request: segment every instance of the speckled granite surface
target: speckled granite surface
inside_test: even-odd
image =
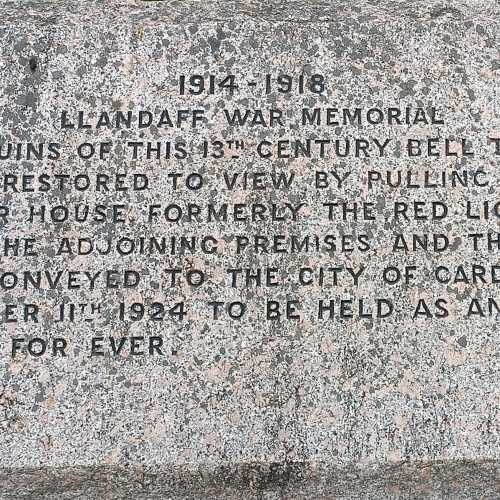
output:
[[[497,1],[220,2],[58,1],[5,1],[0,7],[0,142],[61,144],[58,158],[1,160],[2,173],[21,174],[145,174],[151,181],[147,192],[115,191],[1,192],[1,206],[10,206],[12,218],[1,223],[1,236],[37,238],[38,256],[0,256],[0,271],[22,274],[24,270],[69,271],[135,270],[142,282],[134,289],[84,286],[36,290],[19,286],[1,289],[3,304],[38,303],[40,322],[0,323],[0,499],[182,498],[499,499],[498,461],[500,454],[499,314],[478,318],[465,315],[469,299],[500,298],[498,280],[438,283],[432,276],[432,269],[498,265],[498,252],[482,246],[472,251],[467,233],[499,233],[499,217],[477,220],[463,216],[467,201],[499,201],[500,169],[487,138],[500,136],[500,8]],[[217,253],[188,256],[56,255],[61,238],[112,238],[164,235],[216,235],[220,240]],[[273,203],[297,207],[298,219],[229,222],[147,221],[140,207],[171,204]],[[304,107],[437,108],[444,123],[436,126],[369,125],[336,127],[297,124],[297,112]],[[203,109],[206,120],[197,128],[61,129],[61,112],[82,110],[92,121],[101,111]],[[370,250],[262,255],[234,252],[234,235],[327,235],[368,235]],[[271,158],[256,158],[255,146],[264,140],[308,138],[332,139],[392,139],[385,155],[372,144],[371,157],[274,158],[276,147],[269,146]],[[368,170],[486,171],[487,187],[411,189],[367,188],[364,173]],[[128,223],[25,222],[29,206],[77,203],[124,204]],[[368,304],[381,297],[396,303],[393,316],[320,321],[311,314],[319,298],[364,298]],[[120,300],[173,303],[181,297],[189,303],[190,313],[184,322],[119,322],[116,309]],[[88,356],[91,337],[128,336],[162,337],[162,356]],[[178,95],[179,74],[229,74],[259,82],[256,89],[244,85],[233,95]],[[294,172],[297,178],[289,189],[253,191],[223,189],[223,172]],[[326,75],[328,86],[323,94],[262,94],[262,74]],[[292,280],[300,267],[367,266],[358,286],[343,273],[338,285],[297,286]],[[278,287],[228,287],[225,268],[278,266],[284,282]],[[452,243],[445,252],[390,252],[390,237],[399,232],[444,234]],[[221,119],[223,108],[282,108],[285,125],[231,127]],[[445,220],[396,220],[390,212],[396,200],[446,203],[451,212]],[[12,338],[67,338],[68,356],[10,356]],[[187,158],[131,159],[126,141],[186,142]],[[334,199],[374,203],[375,220],[328,220],[320,204]],[[425,159],[404,157],[404,140],[430,137],[450,138],[455,156]],[[195,153],[203,140],[243,139],[249,149],[237,158],[207,159]],[[101,303],[103,312],[96,320],[54,323],[55,306],[61,303]],[[261,306],[268,299],[300,299],[301,321],[266,322]],[[251,307],[243,320],[211,319],[205,307],[207,300],[246,301]],[[170,288],[163,268],[205,269],[210,279],[203,286]],[[380,271],[387,266],[415,265],[422,271],[408,284],[380,284]],[[352,175],[343,189],[315,190],[311,170],[333,170]],[[168,172],[200,172],[208,183],[201,191],[171,190]],[[449,301],[448,317],[412,318],[409,313],[421,297],[432,303],[441,297]],[[110,156],[86,161],[74,152],[84,142],[113,142]],[[472,158],[464,154],[461,138],[476,152]]]

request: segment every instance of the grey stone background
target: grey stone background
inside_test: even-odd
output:
[[[168,355],[162,358],[89,359],[82,348],[67,359],[9,359],[9,339],[15,335],[63,335],[85,341],[95,334],[162,334],[163,325],[125,327],[109,319],[98,324],[53,325],[48,314],[40,325],[0,325],[0,498],[453,498],[498,498],[499,416],[498,317],[468,322],[456,312],[451,319],[411,322],[403,313],[386,322],[302,323],[265,324],[255,313],[242,322],[207,322],[199,304],[214,296],[260,304],[268,293],[283,299],[293,293],[311,305],[321,291],[288,287],[275,291],[235,290],[222,286],[218,269],[232,265],[264,265],[261,258],[238,259],[227,253],[193,262],[215,270],[211,289],[180,289],[200,315],[166,332]],[[479,139],[500,133],[498,1],[339,2],[117,2],[4,2],[0,8],[1,139],[14,142],[62,140],[71,147],[87,139],[122,141],[138,136],[135,132],[60,132],[55,125],[61,109],[157,108],[202,105],[214,115],[226,105],[258,107],[274,105],[289,109],[339,102],[345,105],[382,106],[396,102],[443,108],[446,124],[439,132],[446,137],[469,137],[480,153],[466,167],[486,167],[493,181],[492,192],[440,191],[437,196],[455,207],[471,198],[498,199],[498,161],[487,155]],[[184,73],[231,72],[235,74],[317,72],[328,75],[332,84],[326,97],[268,98],[243,91],[232,98],[182,99],[172,91],[181,68]],[[16,171],[144,171],[159,177],[148,199],[122,199],[136,205],[172,197],[162,176],[172,163],[127,162],[116,148],[111,162],[84,162],[67,153],[56,165],[46,162],[1,165]],[[157,282],[162,260],[69,260],[47,254],[31,261],[1,258],[2,269],[142,267],[150,272],[151,282]],[[226,168],[295,169],[307,180],[308,162],[258,162],[245,155],[233,164],[192,159],[174,168],[206,172],[213,182],[210,201],[231,201],[229,194],[217,189],[217,179]],[[498,287],[439,287],[423,279],[412,287],[383,290],[408,307],[417,296],[435,297],[445,295],[458,303],[466,297],[494,295]],[[1,230],[13,235],[32,233],[48,243],[60,236],[119,234],[121,229],[45,224],[35,228],[20,224]],[[387,236],[398,227],[363,223],[343,226],[342,231],[368,231],[381,249],[368,263],[373,274],[385,263],[405,264],[404,256],[387,256]],[[426,267],[445,262],[451,265],[472,261],[494,264],[499,257],[490,253],[475,255],[463,251],[411,256],[411,262]],[[202,131],[145,132],[152,140],[230,136],[237,132],[213,120]],[[122,293],[97,292],[51,292],[35,297],[38,302],[92,300],[113,305]],[[333,231],[313,210],[310,219],[294,226],[239,226],[238,232]],[[498,221],[475,223],[456,216],[440,230],[455,238],[468,231],[498,231]],[[248,129],[236,131],[250,142],[263,137],[312,136],[319,131],[308,127],[293,131]],[[376,130],[342,130],[339,135],[424,136],[436,134],[433,129],[405,130],[381,127]],[[264,199],[316,201],[317,193],[303,182],[295,192],[263,193]],[[402,164],[399,157],[362,162],[347,159],[345,167],[360,176],[367,165],[383,168]],[[234,228],[211,225],[177,229],[222,234],[235,232]],[[29,202],[41,199],[19,196],[4,200],[21,213]],[[276,260],[289,273],[304,263],[299,256]],[[368,196],[359,182],[340,195],[361,200]],[[371,298],[382,291],[370,282],[354,292]],[[381,218],[394,192],[379,192]],[[16,291],[3,299],[20,302],[35,298]],[[432,231],[432,225],[411,222],[405,230]],[[450,168],[450,162],[442,158],[426,165],[433,168]],[[131,232],[142,235],[148,228],[139,220]],[[147,287],[139,292],[143,298],[154,298],[156,292]],[[354,254],[350,263],[359,264],[365,257]],[[196,195],[186,192],[184,201],[196,201]],[[328,167],[327,161],[316,161],[315,167]],[[187,266],[184,258],[169,263]],[[58,201],[73,202],[71,194]],[[344,284],[342,294],[353,292]]]

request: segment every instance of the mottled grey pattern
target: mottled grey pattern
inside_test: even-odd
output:
[[[28,499],[88,499],[101,498],[109,500],[136,498],[140,500],[152,500],[169,498],[191,500],[213,499],[222,500],[288,500],[294,499],[377,500],[382,498],[390,500],[437,500],[470,499],[493,500],[498,498],[498,464],[482,461],[455,463],[425,463],[380,465],[376,470],[356,467],[337,468],[329,464],[305,464],[296,462],[285,464],[243,464],[230,466],[202,465],[197,467],[190,465],[163,467],[77,467],[32,469],[0,470],[0,479],[9,494],[2,497],[9,500]]]
[[[63,290],[2,292],[4,304],[35,301],[41,305],[43,322],[0,325],[0,499],[185,498],[494,499],[500,496],[498,465],[500,450],[500,333],[498,315],[480,319],[465,319],[462,305],[470,298],[499,297],[498,284],[439,284],[428,277],[435,265],[498,264],[498,252],[471,252],[463,239],[467,232],[499,232],[499,220],[467,221],[460,209],[469,200],[498,200],[500,170],[484,138],[500,136],[500,38],[498,1],[385,1],[201,2],[61,1],[6,1],[0,8],[0,142],[62,142],[65,146],[59,161],[2,161],[2,172],[147,173],[155,182],[147,193],[62,193],[3,194],[1,205],[10,205],[19,220],[1,229],[3,235],[37,237],[43,250],[38,257],[1,257],[0,271],[31,269],[138,269],[146,278],[139,290]],[[262,160],[247,151],[238,158],[208,161],[195,154],[183,161],[126,160],[123,145],[128,140],[184,140],[194,148],[204,139],[244,139],[248,145],[281,138],[393,137],[395,146],[385,158],[360,159]],[[99,238],[166,234],[217,234],[228,244],[214,255],[160,257],[115,256],[71,257],[55,255],[53,243],[63,236]],[[296,222],[263,223],[147,225],[139,208],[154,203],[201,203],[308,203],[307,216]],[[179,74],[233,73],[247,80],[266,73],[323,74],[330,80],[326,96],[265,95],[245,87],[233,96],[179,96],[175,91]],[[80,109],[91,115],[103,110],[172,109],[195,107],[207,110],[207,121],[199,130],[59,130],[60,110]],[[438,106],[446,123],[439,127],[297,127],[297,111],[304,107]],[[299,322],[266,323],[259,311],[266,298],[299,297],[305,310],[312,310],[318,297],[391,297],[399,306],[392,319],[321,322],[309,314]],[[236,255],[229,250],[233,234],[369,234],[375,248],[367,254]],[[380,188],[369,193],[362,181],[366,169],[485,169],[490,183],[488,188],[418,190]],[[78,203],[130,203],[129,225],[95,224],[28,224],[21,219],[30,203]],[[182,297],[191,304],[191,317],[183,323],[120,324],[110,312],[124,296],[129,300],[174,301]],[[86,343],[94,335],[164,335],[166,356],[89,358]],[[364,265],[368,279],[355,289],[348,280],[332,288],[300,287],[286,279],[304,265]],[[466,138],[478,153],[474,158],[405,159],[401,153],[404,137],[428,137]],[[291,189],[251,192],[220,189],[224,171],[296,172],[297,180]],[[67,358],[9,358],[12,336],[43,336],[76,339]],[[391,254],[390,239],[397,232],[443,232],[454,242],[445,253]],[[277,288],[231,288],[226,285],[225,267],[279,265],[285,284]],[[454,210],[445,222],[397,221],[390,214],[392,200],[446,201]],[[223,108],[279,108],[286,111],[287,127],[230,127],[220,119]],[[317,203],[333,199],[375,202],[378,221],[327,221]],[[108,312],[94,322],[53,324],[53,304],[60,302],[100,302]],[[203,305],[211,298],[226,301],[244,300],[255,306],[243,321],[210,320]],[[167,267],[208,269],[210,281],[204,287],[168,289],[162,270]],[[449,319],[412,320],[407,313],[423,297],[431,301],[444,296],[453,304]],[[313,169],[351,171],[353,180],[344,190],[315,191],[311,174]],[[380,269],[411,264],[427,271],[409,286],[381,286]],[[167,172],[202,172],[209,182],[203,193],[170,190]],[[75,146],[86,141],[114,141],[111,160],[84,161],[74,154]]]
[[[479,17],[486,21],[494,22],[498,14],[498,3],[490,0],[453,0],[446,2],[438,0],[413,1],[399,0],[365,0],[354,2],[347,0],[310,0],[306,2],[298,0],[285,1],[273,0],[248,0],[244,2],[237,0],[216,0],[209,2],[194,0],[179,1],[165,0],[154,1],[138,0],[108,1],[89,0],[84,3],[77,0],[54,0],[44,1],[22,0],[11,1],[7,0],[4,4],[3,22],[42,20],[55,24],[69,20],[92,20],[92,15],[97,14],[110,22],[117,22],[119,15],[128,16],[128,20],[150,22],[164,22],[183,24],[187,22],[200,23],[219,21],[224,22],[236,18],[246,18],[265,21],[328,22],[340,19],[358,17],[364,20],[372,20],[389,21],[393,19],[400,20],[405,17],[412,19],[427,20],[442,18],[460,21],[466,19],[473,20]],[[19,8],[20,4],[24,10],[20,15]]]

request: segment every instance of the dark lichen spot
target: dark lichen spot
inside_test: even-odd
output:
[[[31,57],[29,60],[29,68],[32,73],[35,73],[38,67],[38,62],[36,57]]]
[[[453,7],[441,7],[443,8],[438,8],[434,10],[430,13],[431,18],[434,19],[447,15],[450,15],[454,17],[461,18],[463,17],[463,13],[458,9]]]

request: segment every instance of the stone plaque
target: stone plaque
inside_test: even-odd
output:
[[[0,49],[0,498],[498,498],[500,289],[500,78],[498,2],[350,2],[76,2],[62,1],[2,3]]]

